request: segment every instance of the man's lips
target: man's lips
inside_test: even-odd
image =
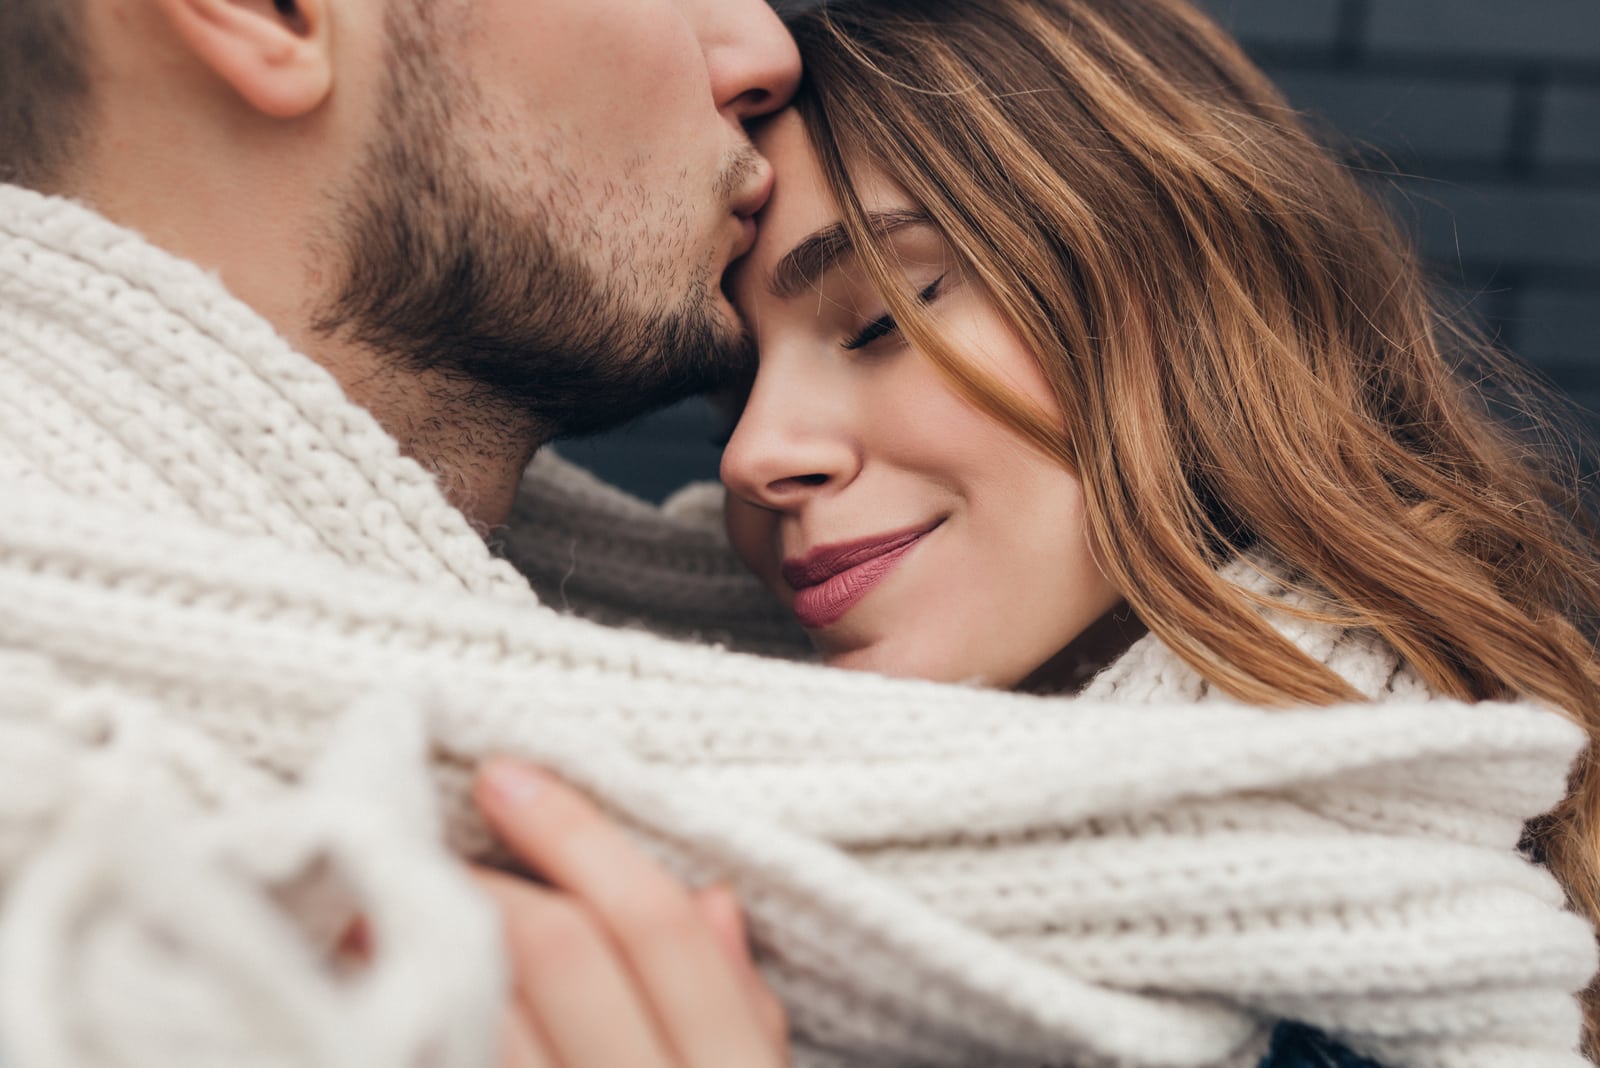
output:
[[[757,225],[753,217],[736,213],[735,218],[739,223],[741,231],[730,257],[730,261],[739,259],[746,255],[755,244],[757,237]]]
[[[744,188],[731,204],[731,213],[738,221],[741,227],[741,234],[736,244],[731,258],[736,260],[747,254],[754,245],[757,234],[757,224],[755,218],[770,200],[775,183],[775,175],[770,163],[762,159],[755,168]]]
[[[745,186],[734,199],[731,205],[732,213],[745,217],[753,217],[763,209],[771,197],[775,183],[775,173],[770,164],[763,159]]]
[[[841,618],[896,566],[899,560],[940,523],[822,547],[802,557],[785,561],[781,568],[784,580],[796,593],[793,609],[801,624],[809,629],[826,627]]]

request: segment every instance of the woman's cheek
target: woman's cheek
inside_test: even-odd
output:
[[[748,504],[730,492],[725,494],[725,528],[732,548],[741,562],[775,592],[782,594],[780,575],[781,566],[780,551],[776,541],[777,517],[771,511]]]

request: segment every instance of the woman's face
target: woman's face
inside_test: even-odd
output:
[[[837,236],[838,217],[798,117],[790,112],[771,122],[757,142],[778,171],[777,189],[761,217],[758,242],[731,279],[732,294],[760,349],[759,373],[721,462],[728,493],[728,526],[736,552],[794,612],[830,665],[897,675],[1015,687],[1053,658],[1121,600],[1092,557],[1087,540],[1081,484],[1074,475],[958,395],[938,369],[894,329],[883,302]],[[934,326],[960,354],[1047,412],[1058,408],[1036,364],[978,288],[964,280],[935,228],[918,222],[913,205],[892,183],[875,182],[860,191],[866,210],[887,214],[891,244],[912,290],[922,295]]]

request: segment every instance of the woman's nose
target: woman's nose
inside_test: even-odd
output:
[[[843,423],[839,407],[821,403],[814,391],[774,388],[759,379],[725,448],[721,463],[721,479],[731,493],[748,503],[768,509],[790,510],[817,496],[837,491],[854,479],[861,463],[858,444]]]

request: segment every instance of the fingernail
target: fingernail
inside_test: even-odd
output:
[[[544,783],[541,774],[530,766],[515,761],[501,760],[490,764],[485,771],[485,779],[491,791],[505,804],[521,807],[530,803],[543,788]]]

